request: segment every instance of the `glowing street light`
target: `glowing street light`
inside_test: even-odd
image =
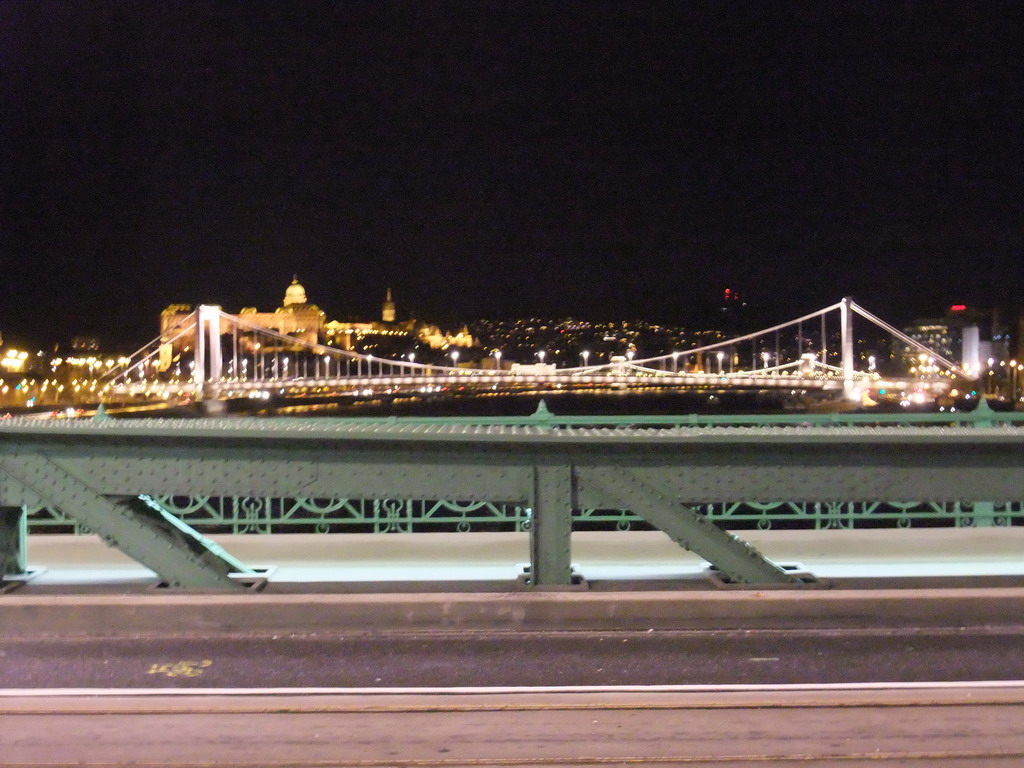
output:
[[[501,372],[501,361],[502,353],[500,349],[495,349],[493,353],[495,360],[495,367],[497,371]]]
[[[589,350],[584,350],[580,353],[582,358],[584,367],[588,366],[588,362],[590,354]]]
[[[542,350],[537,353],[541,364],[545,363],[544,362],[546,352]]]
[[[718,374],[721,376],[723,373],[723,368],[724,352],[719,350],[716,354],[718,367]]]
[[[458,365],[459,353],[458,349],[451,352],[451,356],[453,367],[457,367]]]

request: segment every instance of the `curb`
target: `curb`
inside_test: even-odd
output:
[[[397,631],[616,631],[736,629],[865,628],[884,626],[952,627],[1022,625],[1024,588],[901,589],[903,590],[668,592],[557,592],[350,594],[245,594],[21,596],[13,593],[0,598],[0,626],[4,637],[60,635],[99,636],[150,635],[374,632]]]

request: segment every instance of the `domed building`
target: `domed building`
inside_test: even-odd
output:
[[[261,312],[255,307],[245,307],[237,314],[243,324],[273,331],[307,345],[325,344],[347,350],[366,351],[385,350],[396,343],[417,342],[445,351],[450,347],[472,347],[476,342],[465,328],[457,334],[444,333],[437,325],[419,323],[414,319],[398,321],[392,290],[388,288],[383,302],[380,321],[355,322],[327,321],[325,313],[316,305],[309,302],[304,286],[294,277],[286,289],[281,306],[271,312]],[[161,314],[161,369],[166,371],[177,354],[195,345],[194,331],[182,324],[194,308],[188,305],[175,304],[167,307]],[[237,341],[245,352],[252,352],[251,345],[256,343],[250,335],[242,334]],[[278,350],[292,349],[287,342],[281,341]],[[221,333],[230,333],[230,327],[224,323]],[[270,351],[264,339],[263,350]]]
[[[316,305],[309,303],[304,287],[295,275],[286,289],[282,305],[272,312],[260,312],[256,307],[245,307],[238,314],[243,322],[259,328],[272,330],[306,344],[318,344],[326,323],[325,313]],[[161,314],[161,337],[167,349],[161,348],[161,368],[166,369],[174,355],[195,345],[194,333],[187,329],[182,333],[182,321],[193,311],[190,305],[175,304],[167,307]],[[240,339],[243,348],[252,341],[244,337]],[[281,342],[282,349],[288,346],[285,342]]]
[[[292,282],[286,289],[282,305],[272,313],[259,313],[256,308],[243,308],[239,314],[243,320],[294,338],[306,344],[314,344],[318,343],[326,321],[325,313],[316,305],[309,303],[304,286],[299,283],[297,276],[293,276]]]

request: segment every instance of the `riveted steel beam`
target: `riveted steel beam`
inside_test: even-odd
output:
[[[613,478],[606,473],[592,472],[579,479],[580,486],[585,484],[589,493],[600,495],[611,506],[631,511],[665,533],[682,547],[699,555],[709,562],[731,581],[749,584],[801,584],[800,580],[765,558],[757,549],[730,533],[721,529],[654,483],[632,470],[620,468]]]
[[[571,584],[571,541],[573,498],[573,478],[571,466],[541,466],[534,467],[534,483],[531,504],[530,544],[531,564],[530,585],[537,587]]]
[[[88,482],[43,454],[9,455],[0,458],[0,470],[12,481],[43,500],[50,506],[58,508],[96,533],[109,545],[117,548],[152,570],[165,582],[172,586],[195,588],[245,588],[242,584],[231,579],[229,575],[236,566],[202,545],[202,537],[183,524],[172,525],[160,514],[138,499],[114,501],[95,491]]]
[[[27,515],[24,507],[0,507],[0,579],[6,576],[23,575],[26,571]]]

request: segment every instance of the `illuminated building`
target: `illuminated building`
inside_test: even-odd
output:
[[[367,322],[327,321],[325,313],[314,304],[309,303],[305,289],[295,277],[286,290],[282,305],[272,312],[261,312],[253,307],[243,308],[237,315],[243,323],[262,329],[272,330],[305,345],[322,343],[348,350],[386,349],[396,342],[425,344],[433,349],[446,349],[450,347],[472,347],[476,343],[466,327],[455,334],[445,333],[436,325],[419,323],[415,320],[396,321],[397,312],[391,289],[387,289],[380,320]],[[173,304],[161,312],[161,369],[166,370],[181,351],[190,349],[195,343],[193,330],[181,326],[192,310],[190,305]],[[238,340],[243,345],[254,343],[244,336]]]
[[[955,304],[950,307],[942,318],[918,320],[903,330],[909,336],[948,360],[955,362],[967,371],[980,371],[983,363],[997,351],[993,349],[993,331],[998,331],[995,323],[986,323],[986,317],[962,304]],[[907,357],[917,357],[918,353],[907,348],[904,353]],[[983,325],[988,339],[982,340]]]
[[[382,307],[382,323],[394,323],[396,319],[396,309],[392,297],[391,287],[388,287],[386,293],[386,297]]]

